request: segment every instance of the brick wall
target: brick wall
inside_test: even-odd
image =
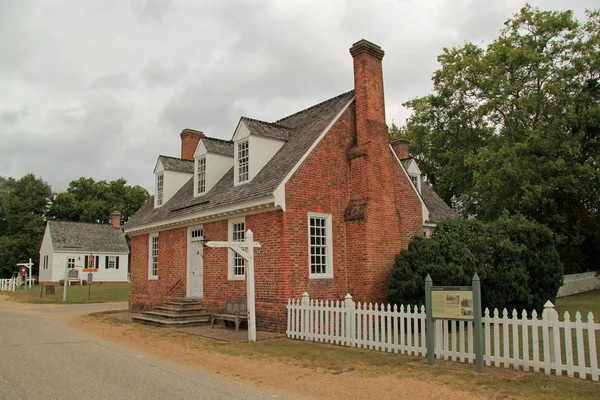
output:
[[[187,228],[177,228],[159,232],[159,246],[158,279],[154,280],[148,280],[149,235],[139,235],[131,237],[131,287],[129,299],[129,307],[131,311],[148,310],[162,304],[166,301],[185,298],[186,292],[187,248]]]

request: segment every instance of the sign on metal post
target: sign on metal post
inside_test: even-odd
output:
[[[476,369],[479,373],[483,371],[483,348],[480,282],[479,277],[475,274],[472,280],[472,286],[434,286],[431,278],[428,273],[425,282],[426,318],[427,326],[427,362],[432,365],[435,361],[435,335],[434,320],[439,319],[466,321],[473,321],[474,327],[474,347],[476,359]]]
[[[93,280],[93,272],[92,274],[91,272],[87,274],[87,278],[88,292],[88,300],[90,299],[91,291],[91,287]]]

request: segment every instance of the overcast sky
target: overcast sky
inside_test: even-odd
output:
[[[272,121],[353,89],[352,60],[348,50],[355,41],[364,38],[381,46],[386,53],[383,61],[387,120],[402,125],[410,113],[401,106],[402,102],[431,92],[431,77],[443,47],[459,46],[467,42],[486,43],[496,38],[506,19],[522,7],[525,1],[501,0],[287,1],[199,1],[153,0],[119,1],[0,0],[0,175],[17,177],[31,172],[47,181],[55,191],[63,191],[71,180],[83,176],[105,181],[123,177],[130,183],[152,189],[154,165],[159,154],[180,156],[180,130],[190,128],[204,131],[206,135],[230,140],[240,116]],[[599,6],[595,0],[535,0],[530,3],[544,9],[573,9],[581,19],[585,9]]]

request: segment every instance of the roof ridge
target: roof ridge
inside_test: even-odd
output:
[[[207,139],[211,140],[218,141],[229,144],[233,144],[234,143],[230,140],[220,139],[221,138],[207,137],[206,136],[200,139],[201,140]]]
[[[271,126],[288,130],[292,130],[293,128],[279,124],[275,122],[269,122],[256,119],[248,117],[242,116],[241,119],[243,119]]]
[[[163,155],[159,155],[159,158],[162,157],[168,158],[180,161],[187,161],[185,162],[194,161],[192,160],[182,159],[182,158],[171,156]]]
[[[99,226],[110,226],[110,223],[101,223],[95,222],[81,221],[61,220],[53,219],[49,219],[48,222],[57,222],[64,223],[83,224],[87,224]]]
[[[343,93],[331,98],[314,105],[302,110],[289,115],[276,121],[275,123],[278,123],[285,120],[297,115],[305,112],[317,107],[321,106],[326,103],[330,102],[347,95],[354,92],[354,89],[351,90]]]

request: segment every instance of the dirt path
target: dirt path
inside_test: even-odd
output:
[[[215,342],[174,332],[170,332],[128,324],[118,323],[111,319],[92,317],[79,317],[71,320],[70,325],[79,328],[96,337],[125,346],[158,359],[174,362],[215,374],[227,380],[278,393],[287,398],[304,398],[327,399],[338,398],[361,399],[406,398],[415,399],[471,399],[484,398],[477,394],[455,390],[444,385],[420,380],[413,377],[403,377],[400,373],[376,376],[374,371],[362,370],[353,372],[352,368],[342,372],[331,371],[320,368],[316,369],[287,360],[279,360],[274,357],[261,356],[229,355],[214,351]]]

